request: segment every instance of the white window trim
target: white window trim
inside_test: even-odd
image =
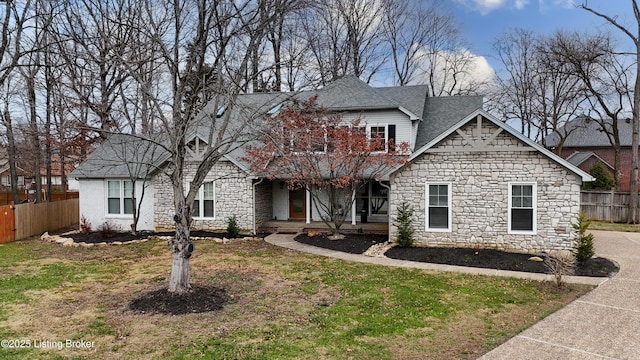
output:
[[[508,234],[518,234],[533,235],[537,234],[537,182],[508,182],[508,207],[507,212],[508,222],[507,226]],[[512,191],[513,185],[528,185],[532,186],[532,194],[533,222],[532,231],[513,230],[511,229],[512,217]]]
[[[367,138],[370,142],[371,138],[371,128],[374,127],[384,127],[385,129],[385,136],[384,141],[385,149],[383,150],[373,152],[376,153],[387,153],[388,151],[388,140],[389,132],[388,130],[389,124],[385,123],[382,123],[378,124],[367,124],[366,126],[366,130]]]
[[[132,187],[137,185],[129,179],[106,179],[104,185],[105,183],[105,218],[121,218],[132,219],[134,214],[128,214],[124,213],[124,203],[125,199],[124,188],[124,182],[127,181],[132,182]],[[120,213],[109,213],[109,186],[108,184],[112,181],[119,181],[119,191]]]
[[[426,182],[425,185],[425,231],[430,232],[452,232],[452,182]],[[447,185],[448,215],[448,221],[447,228],[429,228],[429,185]]]
[[[199,201],[199,214],[204,214],[204,185],[207,183],[213,183],[213,217],[207,217],[203,216],[193,217],[194,220],[215,220],[217,211],[216,210],[216,181],[204,181],[198,190],[198,195],[196,199],[194,199]]]

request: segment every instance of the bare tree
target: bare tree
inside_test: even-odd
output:
[[[499,112],[505,120],[520,120],[521,132],[531,138],[535,114],[533,102],[535,95],[536,78],[538,75],[535,55],[537,38],[532,32],[522,29],[516,29],[515,31],[506,33],[492,43],[494,51],[504,66],[504,75],[498,76],[497,81],[497,93],[493,98]]]
[[[173,255],[169,292],[183,293],[189,290],[189,260],[194,250],[194,244],[190,237],[190,229],[192,222],[192,206],[200,188],[213,166],[224,156],[234,149],[247,133],[247,127],[256,114],[249,110],[238,118],[231,118],[244,110],[237,102],[240,91],[247,88],[247,73],[252,57],[272,20],[268,14],[276,13],[277,3],[269,2],[200,0],[187,2],[179,0],[169,1],[161,4],[149,0],[140,3],[141,14],[113,20],[133,31],[139,31],[137,36],[141,41],[129,45],[119,56],[119,66],[129,69],[129,75],[139,83],[159,118],[156,126],[164,135],[162,142],[150,137],[139,137],[143,141],[151,141],[168,153],[164,172],[172,185],[176,232],[170,243]],[[206,146],[201,147],[196,159],[189,157],[189,137],[195,132],[204,134]],[[163,89],[150,89],[148,79],[159,75],[163,80]],[[128,61],[145,56],[142,62],[157,64],[153,68],[133,66]],[[204,93],[208,96],[211,112],[202,112]]]
[[[632,96],[628,75],[629,65],[625,64],[614,49],[610,35],[606,34],[588,34],[557,32],[548,41],[548,56],[553,57],[555,62],[564,65],[564,71],[578,78],[587,93],[588,109],[596,115],[591,117],[599,123],[602,130],[608,137],[614,151],[614,168],[618,187],[620,182],[620,151],[621,145],[618,125],[625,117],[625,113],[632,105]]]
[[[8,142],[8,153],[11,178],[12,193],[14,202],[18,202],[18,197],[16,167],[15,133],[13,130],[13,122],[11,112],[9,95],[11,92],[8,82],[13,73],[19,65],[19,61],[24,55],[25,51],[23,47],[23,37],[25,29],[30,21],[32,2],[28,0],[21,2],[14,0],[4,0],[0,6],[0,15],[3,19],[0,23],[0,89],[3,89],[5,95],[1,119],[4,126]]]
[[[316,83],[323,85],[346,75],[354,75],[361,78],[368,83],[386,60],[387,56],[382,50],[382,19],[383,7],[381,1],[349,0],[330,0],[318,2],[303,13],[301,20],[308,40],[307,45],[312,55],[314,70],[317,74]]]
[[[546,135],[553,134],[553,149],[559,154],[567,137],[579,128],[578,126],[565,126],[572,118],[585,111],[583,105],[587,100],[581,80],[573,74],[570,67],[563,59],[551,54],[548,50],[551,40],[541,36],[536,36],[530,30],[516,29],[503,35],[494,42],[494,48],[504,67],[504,72],[497,78],[495,91],[492,95],[492,106],[506,120],[519,120],[522,132],[529,137],[545,144]]]
[[[632,27],[625,27],[622,23],[618,21],[616,16],[609,16],[590,7],[585,2],[579,7],[605,20],[631,39],[635,47],[634,52],[631,54],[635,63],[635,79],[633,89],[632,114],[632,144],[631,148],[632,154],[632,158],[630,184],[630,212],[628,222],[633,224],[638,223],[638,193],[639,159],[638,155],[639,145],[639,136],[640,120],[639,116],[640,106],[640,10],[636,0],[631,1],[635,22],[635,29]]]

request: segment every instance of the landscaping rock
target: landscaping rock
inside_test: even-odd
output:
[[[538,262],[542,262],[545,261],[541,258],[537,256],[534,256],[527,259],[530,261]]]
[[[363,255],[373,257],[385,257],[385,253],[391,248],[395,246],[396,244],[388,242],[384,242],[386,243],[382,243],[374,245],[367,249],[363,254]]]
[[[49,242],[51,242],[53,241],[53,237],[48,234],[50,233],[46,232],[45,233],[41,235],[41,240]]]
[[[63,242],[61,242],[62,247],[63,246],[67,246],[69,247],[74,245],[76,243],[71,239],[66,239],[62,238]]]

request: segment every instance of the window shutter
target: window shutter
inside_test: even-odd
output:
[[[390,144],[389,147],[389,151],[395,151],[395,145],[396,129],[396,125],[388,125],[388,140],[393,140],[393,145]]]

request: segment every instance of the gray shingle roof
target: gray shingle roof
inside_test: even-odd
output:
[[[576,166],[579,166],[587,160],[592,157],[594,157],[601,161],[603,164],[613,170],[613,166],[608,163],[601,158],[596,154],[593,152],[588,151],[590,152],[575,152],[565,159],[568,161],[568,162]]]
[[[428,143],[476,110],[481,109],[483,104],[483,100],[482,96],[449,96],[447,97],[431,97],[427,98],[424,110],[423,121],[419,124],[415,149],[420,148]]]
[[[157,143],[149,141],[144,141],[139,138],[130,135],[122,134],[114,134],[105,140],[90,154],[86,160],[81,163],[71,172],[70,177],[79,178],[147,178],[155,173],[168,157],[168,152]]]
[[[607,135],[603,130],[599,122],[592,119],[590,117],[580,116],[568,122],[560,131],[568,135],[562,147],[608,147],[612,146]],[[621,146],[631,146],[632,125],[631,121],[619,120],[618,125]],[[550,134],[545,139],[545,143],[547,147],[555,147],[559,139],[557,134]],[[605,123],[610,132],[611,127],[611,123]]]
[[[431,140],[475,110],[482,107],[482,97],[454,97],[428,98],[428,86],[387,87],[379,88],[372,87],[355,77],[344,77],[328,85],[322,89],[295,93],[266,93],[244,94],[238,97],[231,114],[230,125],[231,130],[243,124],[247,118],[259,114],[265,114],[273,107],[294,99],[305,100],[317,94],[319,105],[334,111],[351,111],[381,109],[405,109],[423,120],[418,131],[418,147]],[[115,178],[130,177],[132,172],[143,176],[152,173],[169,158],[169,153],[159,145],[151,145],[142,140],[126,135],[114,135],[102,143],[89,157],[72,172],[71,176],[78,178]],[[196,118],[192,127],[187,136],[187,142],[197,136],[206,141],[210,133],[219,130],[211,126],[222,103],[210,101]],[[245,139],[238,139],[236,148],[226,157],[245,169],[249,166],[241,159],[246,156],[244,147],[250,136]],[[141,151],[149,147],[149,151]]]

